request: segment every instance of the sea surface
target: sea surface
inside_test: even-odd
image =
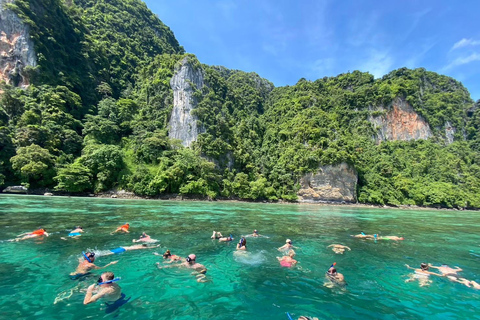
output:
[[[446,264],[463,268],[462,277],[480,282],[480,212],[469,211],[405,210],[360,207],[216,202],[191,202],[0,195],[0,319],[212,319],[288,319],[288,313],[293,320],[302,315],[328,319],[480,319],[480,291],[432,275],[431,286],[420,287],[418,282],[405,282],[411,272],[404,265],[419,266],[423,261],[435,265]],[[111,249],[130,245],[143,231],[160,240],[161,248],[129,251],[116,255],[99,257],[95,262],[99,267],[119,259],[118,263],[106,268],[122,279],[117,282],[130,301],[111,313],[101,301],[87,305],[82,305],[86,288],[95,282],[103,270],[96,270],[92,276],[72,281],[68,274],[75,270],[82,251]],[[198,283],[189,270],[181,268],[157,269],[156,262],[163,263],[163,258],[152,253],[166,250],[183,257],[195,253],[198,261],[208,268],[206,283]],[[296,247],[298,266],[292,269],[281,267],[276,258],[282,254],[276,249],[283,245],[288,237]],[[325,272],[333,262],[348,282],[346,286],[325,287]],[[361,233],[404,236],[404,241],[371,241],[355,239],[349,235]],[[44,226],[51,236],[17,242],[6,241],[22,233],[32,231]],[[235,254],[235,247],[241,235],[251,234],[255,228],[265,237],[247,239],[247,254]],[[213,229],[227,235],[232,234],[235,240],[227,243],[210,239]],[[68,238],[67,233],[77,225],[81,225],[86,231],[79,239]],[[335,243],[351,247],[345,254],[336,254],[327,246]],[[127,221],[130,225],[130,234],[109,234]]]

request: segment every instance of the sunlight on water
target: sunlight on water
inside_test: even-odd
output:
[[[0,195],[0,202],[0,314],[2,319],[84,319],[88,318],[171,319],[287,319],[287,311],[296,319],[301,315],[315,316],[321,319],[474,319],[480,307],[479,291],[442,278],[433,277],[431,286],[419,287],[418,282],[404,283],[410,271],[403,265],[417,266],[422,262],[429,262],[435,265],[446,264],[463,268],[462,276],[480,283],[480,214],[476,212],[380,209],[355,207],[204,202],[178,202],[54,197],[10,196]],[[82,251],[89,249],[104,250],[130,245],[144,231],[160,242],[159,254],[167,249],[183,257],[195,252],[198,262],[206,265],[208,282],[198,283],[190,272],[181,268],[156,269],[155,264],[163,258],[152,254],[157,250],[137,250],[98,258],[95,262],[100,267],[116,259],[120,262],[107,269],[123,279],[118,283],[130,301],[114,312],[107,315],[103,302],[83,306],[85,289],[96,280],[101,271],[78,282],[67,277],[75,268]],[[282,255],[276,249],[284,244],[286,238],[292,239],[294,245],[299,247],[295,259],[299,261],[296,268],[282,268],[275,257]],[[347,287],[324,288],[325,272],[333,262],[337,262],[337,270],[345,275]],[[22,233],[31,231],[43,226],[52,234],[48,238],[15,242],[4,241]],[[405,241],[367,241],[350,238],[350,234],[362,233],[405,236]],[[254,229],[270,238],[247,238],[248,253],[234,253],[240,235],[251,234]],[[224,243],[209,239],[214,229],[235,237],[234,241]],[[82,225],[86,231],[79,239],[62,240],[75,225]],[[353,249],[337,256],[327,245],[338,242]],[[130,222],[130,234],[109,234],[125,222]]]

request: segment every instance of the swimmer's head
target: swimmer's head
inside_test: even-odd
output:
[[[91,264],[95,259],[95,253],[93,252],[86,252],[84,255],[85,260],[89,261]]]
[[[258,231],[256,230],[253,231],[254,234],[258,234]]]
[[[140,238],[144,238],[148,236],[147,235],[144,231],[141,236],[140,237]]]
[[[113,273],[111,272],[106,272],[102,274],[97,281],[97,283],[108,282],[106,281],[113,280],[115,278]]]
[[[428,264],[426,263],[421,263],[420,267],[421,267],[422,270],[428,270],[429,268]]]
[[[336,268],[335,267],[331,267],[328,271],[328,273],[332,274],[336,274],[337,272]]]
[[[171,256],[171,254],[170,250],[168,250],[163,254],[163,258],[165,259]]]
[[[296,254],[294,250],[289,250],[288,254],[292,259],[295,255]]]
[[[286,243],[288,244],[292,244],[292,241],[290,239],[286,239]]]
[[[80,226],[76,226],[75,229],[79,229],[83,230],[84,229]]]
[[[246,244],[246,239],[243,237],[242,237],[239,242],[240,246],[245,246]]]
[[[196,258],[196,255],[194,254],[190,254],[186,259],[187,262],[195,262]]]
[[[127,226],[129,226],[129,223],[124,224]]]

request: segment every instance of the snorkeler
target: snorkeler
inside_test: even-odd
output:
[[[157,266],[159,269],[173,267],[184,267],[195,270],[193,271],[195,272],[191,274],[196,274],[197,282],[205,282],[205,275],[207,271],[206,267],[205,266],[201,264],[196,262],[196,256],[195,254],[191,254],[185,259],[186,261],[180,264],[171,265],[167,266],[160,266],[160,263],[157,262]]]
[[[83,257],[79,259],[79,264],[74,272],[71,273],[70,276],[73,279],[78,279],[78,278],[87,274],[92,270],[94,269],[96,270],[105,268],[109,266],[117,263],[119,261],[113,261],[102,267],[99,267],[94,264],[95,258],[95,253],[91,252],[82,253]]]
[[[143,232],[139,239],[133,239],[132,242],[143,242],[154,243],[159,241],[155,239],[153,239],[148,235],[144,232]]]
[[[328,246],[327,247],[327,248],[332,247],[332,250],[337,254],[342,254],[346,251],[344,250],[347,249],[350,251],[352,250],[347,246],[342,245],[338,244],[332,244]]]
[[[365,233],[361,232],[361,234],[353,235],[351,235],[351,237],[363,239],[375,239],[377,238],[377,234],[371,235],[366,235]]]
[[[107,303],[117,302],[120,299],[122,299],[121,288],[115,282],[115,278],[113,272],[104,272],[101,276],[96,283],[89,286],[86,293],[84,300],[84,305],[94,302],[101,298]],[[97,293],[93,294],[95,290]],[[98,285],[98,288],[95,287]]]
[[[292,244],[292,240],[288,239],[286,239],[286,244],[278,248],[279,251],[286,251],[293,248],[297,248],[299,247],[294,247]]]
[[[449,280],[460,283],[468,287],[472,287],[475,289],[480,290],[480,284],[475,281],[471,281],[464,278],[457,278],[453,276],[447,276]]]
[[[296,265],[298,261],[294,259],[293,259],[295,255],[295,251],[293,250],[289,250],[287,256],[280,257],[276,257],[282,267],[292,267]]]
[[[98,256],[104,256],[109,255],[122,253],[126,251],[136,250],[145,249],[151,249],[159,247],[161,245],[151,246],[147,246],[147,244],[139,244],[137,245],[136,245],[120,247],[106,251],[100,251],[95,254]]]
[[[345,280],[343,274],[337,272],[337,271],[334,265],[332,265],[326,273],[326,278],[332,282],[339,284],[344,284],[345,282]]]
[[[297,320],[319,320],[319,318],[315,317],[304,316],[300,316]]]
[[[213,233],[211,237],[211,239],[218,239],[223,237],[224,236],[220,233],[222,232],[217,231],[213,231]]]
[[[404,240],[404,237],[392,236],[381,236],[377,237],[377,240],[390,240],[399,241]]]
[[[462,269],[457,266],[455,266],[455,269],[452,268],[447,265],[444,264],[438,267],[430,264],[427,265],[431,268],[439,269],[438,270],[443,274],[441,275],[452,276],[456,276],[458,272],[460,272],[464,270]]]
[[[8,241],[19,241],[33,238],[40,237],[44,235],[48,237],[49,235],[46,231],[46,229],[45,228],[41,228],[39,229],[29,233],[24,233],[17,236],[22,238],[18,238],[10,240]]]
[[[243,237],[242,237],[236,247],[237,250],[247,250],[246,245],[246,239]]]
[[[172,255],[170,251],[171,250],[165,250],[167,251],[163,254],[163,258],[168,261],[164,261],[164,263],[169,263],[181,261],[183,259],[180,256],[176,255]],[[160,255],[160,254],[155,252],[154,255]]]
[[[220,242],[224,242],[233,241],[234,239],[232,235],[231,234],[227,237],[222,237],[218,239]]]
[[[77,238],[81,236],[81,233],[85,232],[81,226],[76,226],[74,229],[69,232],[68,237]],[[63,240],[67,240],[67,238],[63,237],[60,238]]]
[[[119,227],[113,232],[110,234],[113,234],[117,232],[122,232],[129,233],[129,223],[127,223]]]
[[[414,270],[414,274],[410,274],[408,279],[404,281],[406,282],[410,282],[414,281],[418,279],[420,287],[427,286],[432,282],[429,278],[430,275],[443,276],[442,274],[439,274],[429,271],[429,265],[426,263],[421,263],[420,268],[421,269],[416,269],[412,267],[411,267],[407,264],[405,264],[406,267]]]

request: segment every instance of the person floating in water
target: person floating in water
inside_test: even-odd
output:
[[[286,239],[286,241],[285,245],[282,246],[277,249],[277,250],[282,251],[287,251],[294,248],[299,248],[292,245],[292,240],[288,239]]]
[[[351,235],[351,237],[363,239],[367,239],[374,240],[376,239],[378,235],[376,234],[370,235],[366,235],[366,234],[362,232],[361,234],[353,235]]]
[[[92,270],[96,270],[105,268],[109,266],[117,263],[119,261],[113,261],[102,267],[99,267],[94,264],[95,258],[95,253],[91,252],[85,252],[87,253],[82,253],[83,257],[79,259],[79,264],[74,272],[71,273],[70,276],[73,279],[77,279],[87,274]]]
[[[475,289],[480,290],[480,284],[475,281],[471,281],[464,278],[458,278],[454,276],[447,276],[448,279],[452,281],[460,283],[468,287],[472,287]]]
[[[126,246],[120,247],[106,251],[102,251],[96,252],[97,257],[98,256],[104,256],[109,255],[122,253],[126,251],[138,250],[145,249],[151,249],[159,247],[161,245],[151,246],[147,246],[147,244],[136,244],[138,245]]]
[[[213,231],[213,233],[211,237],[211,239],[219,239],[223,237],[224,236],[220,233],[222,232],[217,231]]]
[[[184,267],[195,270],[193,271],[195,272],[191,274],[196,274],[197,282],[206,282],[205,277],[206,279],[205,273],[206,275],[207,269],[205,266],[201,264],[196,262],[196,256],[195,254],[191,254],[187,257],[186,258],[184,263],[166,266],[162,266],[157,261],[157,266],[159,269],[171,267]]]
[[[288,255],[281,257],[276,257],[282,267],[294,267],[297,263],[298,261],[294,259],[295,255],[295,251],[292,249],[288,251]]]
[[[332,247],[332,250],[337,254],[342,254],[346,251],[344,250],[347,249],[350,251],[352,250],[347,246],[342,245],[338,244],[332,244],[328,246],[327,247],[327,248]]]
[[[319,318],[315,317],[304,316],[300,316],[297,320],[319,320]]]
[[[392,236],[380,236],[375,240],[390,240],[399,241],[404,240],[404,237]]]
[[[85,232],[81,226],[76,226],[74,229],[69,232],[68,237],[77,238],[81,236],[81,233]],[[63,240],[67,240],[67,238],[63,237],[60,238]]]
[[[247,250],[246,245],[246,239],[243,237],[242,237],[236,247],[237,250]]]
[[[449,266],[444,264],[438,267],[430,264],[427,265],[431,268],[434,268],[441,272],[442,275],[451,276],[456,276],[458,272],[460,272],[464,270],[462,269],[457,266],[455,266],[455,269],[450,267]]]
[[[324,285],[324,286],[332,288],[335,284],[340,285],[345,285],[345,280],[343,274],[339,273],[336,269],[334,265],[332,265],[326,273],[326,277],[327,281]]]
[[[159,241],[155,239],[153,239],[148,235],[144,232],[143,232],[139,239],[133,239],[132,242],[143,242],[154,243]]]
[[[181,261],[182,259],[180,256],[176,255],[172,255],[170,251],[171,250],[165,250],[167,251],[163,254],[163,258],[167,261],[164,261],[164,263],[171,263]],[[155,252],[154,255],[160,255],[159,253]]]
[[[39,229],[29,233],[24,233],[17,236],[21,238],[18,238],[10,240],[11,241],[19,241],[33,238],[45,236],[49,237],[49,234],[47,233],[45,228],[41,228]]]
[[[218,239],[220,242],[224,242],[233,241],[234,239],[232,235],[231,234],[227,237],[222,237]]]
[[[101,298],[107,303],[114,303],[120,299],[122,299],[121,289],[119,285],[113,281],[115,278],[113,272],[104,272],[101,276],[96,283],[89,286],[86,293],[83,304],[86,305],[95,302]]]
[[[127,223],[119,227],[113,232],[110,234],[113,234],[117,232],[122,232],[129,233],[129,223]]]
[[[444,275],[440,274],[439,274],[429,271],[429,265],[426,263],[421,263],[420,268],[421,269],[416,269],[406,264],[404,265],[408,268],[414,270],[414,273],[409,275],[409,278],[404,282],[411,282],[417,280],[418,280],[421,287],[430,285],[431,281],[429,277],[431,275],[440,276],[440,277]]]

